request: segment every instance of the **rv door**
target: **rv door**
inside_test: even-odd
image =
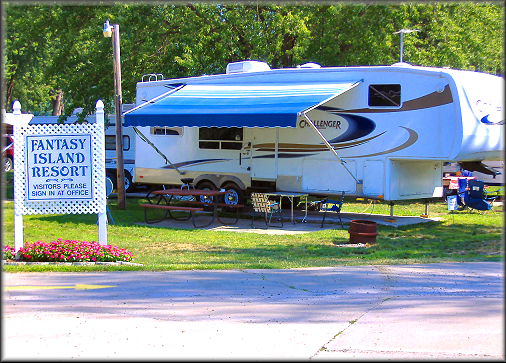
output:
[[[279,128],[251,128],[251,165],[250,174],[252,179],[261,180],[276,180],[277,176],[278,162],[278,150]]]
[[[251,168],[251,158],[252,152],[251,154],[252,143],[251,132],[251,128],[244,127],[243,130],[243,143],[239,156],[239,165],[241,169],[241,170],[245,170],[249,171]]]

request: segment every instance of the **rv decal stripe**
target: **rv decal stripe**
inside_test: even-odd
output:
[[[429,108],[436,107],[452,103],[453,99],[452,94],[448,85],[446,85],[442,93],[439,93],[435,91],[424,96],[403,102],[402,107],[398,109],[374,109],[366,108],[362,109],[346,110],[334,109],[330,107],[320,106],[318,109],[339,114],[342,112],[351,113],[378,113],[395,112],[410,111]]]
[[[278,158],[294,158],[305,157],[315,155],[311,153],[301,154],[281,153],[280,153],[278,153]],[[270,154],[268,155],[258,156],[254,156],[253,159],[271,159],[275,158],[275,154]]]
[[[340,114],[339,116],[345,119],[348,123],[348,127],[344,133],[328,142],[332,143],[350,141],[355,140],[368,135],[372,133],[376,129],[376,124],[371,120],[365,117],[360,116],[356,115]]]
[[[376,153],[369,154],[365,155],[351,156],[347,156],[347,158],[369,157],[387,154],[402,150],[414,144],[418,139],[418,135],[414,130],[401,126],[400,126],[409,132],[408,140],[399,146],[391,149]]]
[[[285,152],[298,152],[296,153],[305,152],[320,152],[329,150],[325,146],[320,144],[316,145],[312,144],[285,144],[281,143],[278,147],[278,151]],[[345,143],[332,143],[332,146],[337,149],[343,149],[361,145],[377,138],[386,133],[386,130],[384,132],[369,138],[362,140],[353,142]],[[257,152],[261,151],[266,152],[275,152],[275,147],[274,143],[268,143],[264,144],[253,145],[253,147]]]
[[[345,157],[349,158],[368,157],[382,155],[402,150],[414,144],[418,139],[418,134],[413,130],[402,126],[401,127],[408,131],[409,135],[407,140],[402,144],[394,148],[375,153],[369,154],[350,156]],[[338,149],[344,149],[353,147],[361,145],[370,141],[380,136],[384,135],[386,131],[368,139],[363,140],[355,142],[343,144],[333,144],[334,147]],[[310,150],[304,149],[298,150],[291,150],[291,153],[278,154],[278,158],[303,157],[310,156],[316,154],[292,154],[292,153],[305,151],[306,152]],[[269,155],[259,156],[253,158],[274,158],[274,153]],[[269,149],[265,149],[265,151],[274,152],[274,148]],[[327,151],[328,149],[322,150],[320,151]],[[262,145],[268,145],[267,143]]]
[[[485,116],[480,120],[481,123],[489,125],[504,125],[505,123],[505,121],[503,120],[497,121],[493,121],[489,120],[490,114],[489,114]]]
[[[174,165],[167,165],[162,168],[166,169],[172,169],[185,167],[199,165],[212,163],[228,161],[232,159],[203,159],[201,160],[195,160],[182,162],[173,164]]]

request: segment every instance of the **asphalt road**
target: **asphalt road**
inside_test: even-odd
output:
[[[502,262],[345,267],[276,270],[175,271],[161,272],[54,273],[3,273],[2,360],[66,360],[70,359],[167,360],[189,359],[194,360],[316,360],[320,359],[337,360],[424,360],[439,359],[504,361],[504,270]]]

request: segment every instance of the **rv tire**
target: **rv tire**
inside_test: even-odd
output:
[[[116,190],[117,186],[116,180],[116,176],[111,172],[106,172],[106,179],[110,179],[110,182],[111,180],[113,186],[113,190]]]
[[[198,189],[205,190],[215,190],[218,188],[211,182],[207,181],[203,181],[199,183],[196,188]],[[199,199],[200,202],[205,202],[209,201],[209,198],[211,197],[200,196]]]
[[[124,171],[124,180],[125,192],[130,193],[128,192],[132,192],[135,189],[134,184],[132,181],[132,178],[129,172],[125,170]]]
[[[243,193],[241,189],[234,183],[227,183],[222,186],[222,189],[224,189],[230,193],[226,195],[223,198],[223,203],[232,205],[243,204]]]

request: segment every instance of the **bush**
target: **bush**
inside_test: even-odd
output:
[[[15,250],[14,248],[7,245],[4,245],[4,249],[3,258],[5,260],[11,260],[15,258]]]
[[[121,261],[130,262],[132,259],[132,254],[124,249],[116,246],[108,245],[101,245],[97,242],[93,242],[66,240],[60,238],[56,241],[48,243],[38,241],[31,243],[26,243],[19,251],[20,257],[22,261],[37,262],[110,262]],[[14,247],[4,246],[4,259],[14,259],[15,253]]]

